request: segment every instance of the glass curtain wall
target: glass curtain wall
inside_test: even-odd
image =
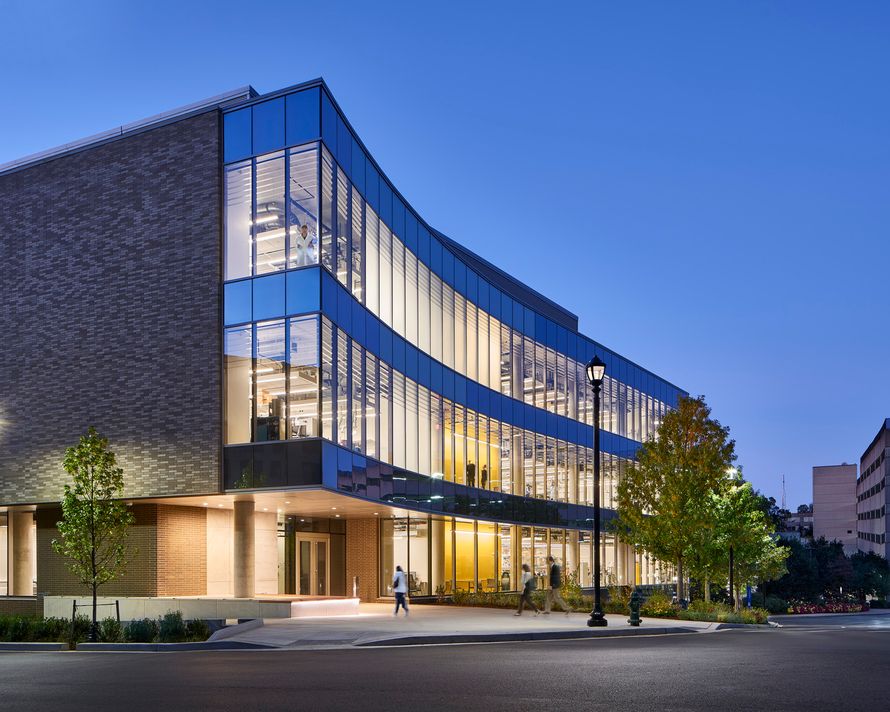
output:
[[[503,423],[434,393],[382,362],[322,317],[308,316],[226,329],[225,338],[226,400],[226,445],[322,435],[340,445],[411,471],[474,487],[544,499],[590,505],[593,501],[592,450],[567,441],[548,437]],[[601,486],[602,506],[614,508],[624,459],[603,452]]]
[[[540,408],[592,425],[592,397],[584,371],[584,365],[514,330],[442,281],[377,215],[324,147],[311,143],[227,166],[225,181],[226,228],[225,233],[225,280],[230,280],[316,264],[320,261],[358,300],[403,338],[435,359],[476,382]],[[654,434],[668,405],[608,374],[604,381],[601,423],[603,429],[641,442]]]
[[[563,568],[564,575],[575,577],[583,587],[591,587],[592,532],[585,531],[532,527],[430,516],[381,519],[379,531],[380,561],[380,596],[393,596],[392,583],[396,565],[407,573],[410,594],[415,596],[448,595],[455,591],[490,592],[518,590],[522,563],[529,563],[541,587],[545,584],[549,570],[548,556],[552,555]]]
[[[264,322],[226,330],[224,342],[224,364],[226,380],[225,445],[317,436],[319,432],[319,414],[318,410],[320,375],[319,362],[319,320],[316,316]],[[333,407],[330,388],[334,375],[328,371],[322,389],[327,419],[331,422]],[[330,350],[330,338],[326,346]]]

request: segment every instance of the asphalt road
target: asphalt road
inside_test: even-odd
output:
[[[271,651],[162,653],[0,653],[0,698],[4,710],[120,710],[127,712],[166,710],[206,710],[246,712],[250,710],[448,710],[611,710],[781,710],[832,711],[878,709],[890,696],[890,627],[830,627],[823,618],[817,625],[753,631],[733,630],[702,634],[550,642],[317,651]]]

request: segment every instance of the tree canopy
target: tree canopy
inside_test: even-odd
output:
[[[685,561],[700,540],[702,530],[712,525],[713,515],[710,494],[719,491],[735,458],[734,441],[729,438],[729,430],[710,416],[711,412],[703,397],[694,398],[680,397],[677,409],[668,412],[659,427],[655,438],[643,444],[637,455],[637,462],[628,468],[618,486],[618,534],[632,544],[643,547],[660,559],[676,562],[678,570],[678,597],[684,598]]]

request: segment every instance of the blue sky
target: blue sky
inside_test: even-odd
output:
[[[811,466],[856,461],[890,411],[890,383],[885,370],[890,342],[884,323],[890,191],[890,4],[879,2],[805,2],[439,3],[206,3],[71,3],[0,1],[0,66],[4,67],[0,119],[0,163],[250,83],[262,93],[322,75],[386,174],[429,222],[580,315],[585,333],[710,402],[717,418],[731,427],[748,480],[779,499],[784,473],[789,507],[811,500]]]

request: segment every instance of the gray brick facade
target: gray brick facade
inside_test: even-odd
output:
[[[219,490],[221,423],[220,245],[221,241],[220,120],[217,110],[208,112],[0,176],[0,504],[58,502],[66,476],[60,465],[64,451],[92,424],[109,439],[124,470],[128,497],[214,492]]]

